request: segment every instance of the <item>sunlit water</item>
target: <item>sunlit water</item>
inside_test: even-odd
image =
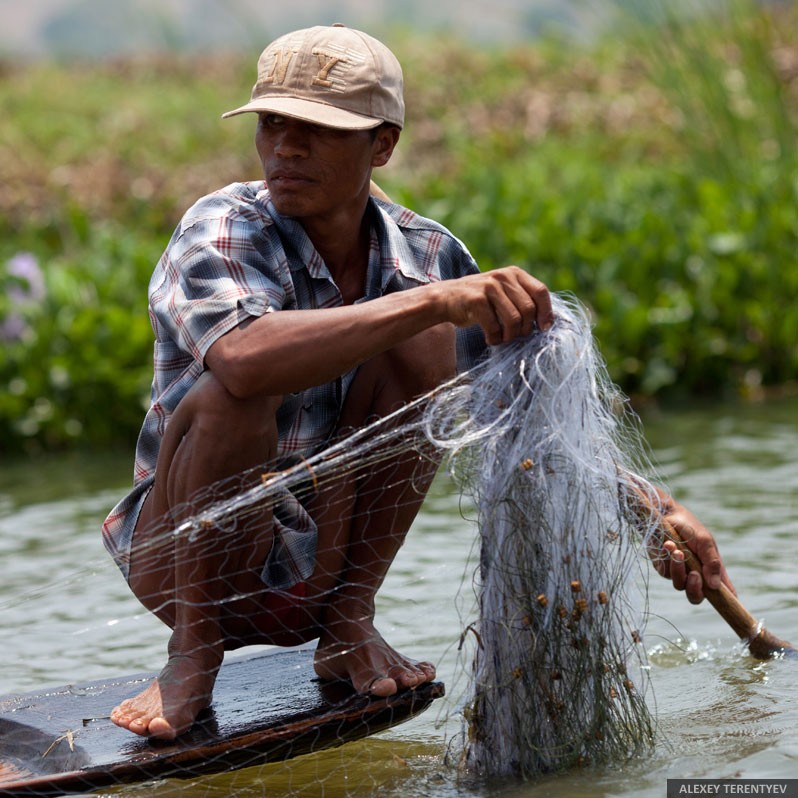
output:
[[[378,624],[387,638],[405,653],[435,660],[449,694],[420,717],[381,735],[315,755],[223,776],[122,787],[113,793],[125,796],[397,795],[406,796],[503,796],[524,798],[584,796],[663,796],[667,778],[798,778],[798,661],[758,662],[747,656],[727,626],[706,603],[695,608],[663,581],[653,577],[649,596],[650,616],[645,641],[650,656],[652,692],[659,728],[656,750],[648,757],[610,770],[577,772],[531,784],[471,784],[463,782],[445,759],[448,741],[460,731],[458,707],[466,689],[466,675],[457,653],[460,634],[472,611],[473,529],[460,515],[457,499],[443,481],[435,487],[380,593]],[[97,526],[127,484],[130,465],[125,457],[51,459],[33,464],[2,464],[0,474],[0,694],[160,668],[168,631],[141,609],[102,550]],[[776,634],[798,644],[798,400],[743,407],[720,406],[648,419],[645,429],[669,488],[714,530],[742,602]]]

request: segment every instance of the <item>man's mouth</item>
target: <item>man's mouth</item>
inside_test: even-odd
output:
[[[289,187],[302,184],[303,185],[313,182],[312,178],[303,173],[291,170],[277,170],[267,176],[267,184],[279,185]]]

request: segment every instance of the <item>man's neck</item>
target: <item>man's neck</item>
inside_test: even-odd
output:
[[[368,264],[370,239],[370,213],[367,206],[358,220],[349,217],[327,224],[315,224],[302,222],[306,232],[314,247],[321,257],[343,296],[345,304],[350,304],[363,295]]]

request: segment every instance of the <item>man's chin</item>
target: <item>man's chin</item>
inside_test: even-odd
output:
[[[281,216],[289,218],[299,218],[306,215],[305,203],[301,197],[288,197],[272,194],[271,196],[272,204]]]

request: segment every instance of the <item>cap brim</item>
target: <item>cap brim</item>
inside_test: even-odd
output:
[[[260,113],[269,112],[297,119],[322,126],[344,129],[359,130],[371,129],[381,124],[383,120],[360,115],[326,104],[297,98],[285,97],[273,97],[254,100],[243,106],[223,114],[221,118],[227,118],[240,114],[251,112]]]

